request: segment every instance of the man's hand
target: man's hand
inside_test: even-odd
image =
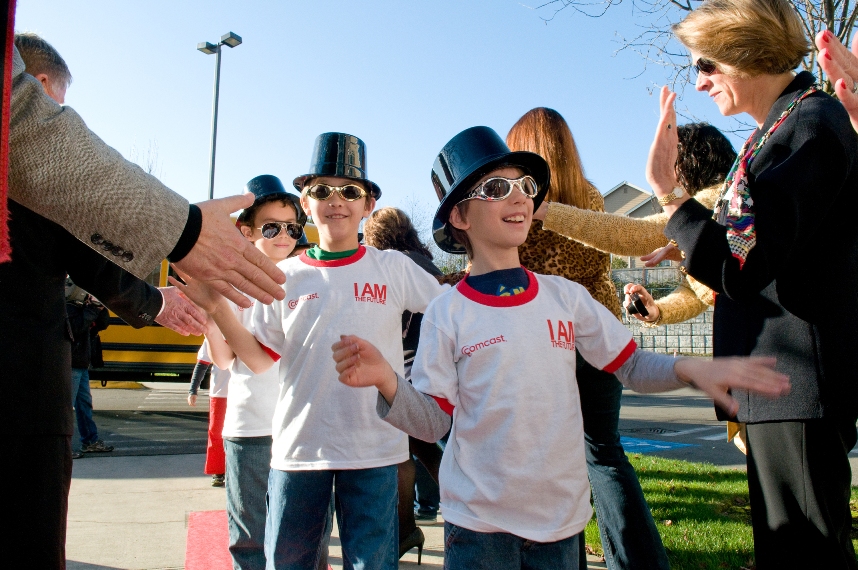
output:
[[[853,37],[851,51],[841,44],[837,37],[826,29],[816,35],[815,42],[820,51],[817,60],[835,89],[836,94],[848,113],[854,129],[858,132],[858,93],[855,88],[858,84],[858,40],[858,34]]]
[[[732,416],[738,412],[739,404],[728,392],[732,387],[764,395],[773,398],[789,393],[790,389],[789,378],[785,375],[779,373],[774,370],[776,359],[772,357],[721,357],[708,360],[697,358],[682,358],[675,363],[675,370],[680,379],[705,392],[714,402],[719,407]]]
[[[220,294],[242,307],[249,308],[251,303],[240,291],[266,304],[272,303],[275,298],[282,300],[286,294],[280,286],[285,282],[285,276],[270,260],[239,232],[230,218],[230,214],[253,204],[254,197],[250,194],[210,200],[197,204],[202,212],[202,228],[196,243],[188,254],[174,265],[194,278],[208,283]]]
[[[204,312],[174,287],[163,287],[158,289],[162,295],[164,305],[162,311],[155,320],[158,324],[171,329],[184,336],[193,335],[200,335],[204,333],[207,319]]]
[[[397,389],[397,377],[392,368],[375,346],[363,339],[355,336],[340,336],[341,340],[332,346],[333,355],[340,382],[350,387],[365,387],[376,386],[384,398],[392,405]]]

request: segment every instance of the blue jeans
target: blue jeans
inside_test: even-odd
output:
[[[75,409],[75,413],[81,444],[85,446],[94,443],[98,440],[98,435],[97,428],[92,416],[93,411],[92,398],[89,383],[89,373],[88,369],[82,369],[72,368],[72,402]]]
[[[415,500],[419,514],[428,515],[436,515],[438,511],[440,502],[439,486],[432,478],[424,465],[419,461],[415,461],[415,488],[416,486]]]
[[[625,570],[636,568],[669,570],[669,562],[657,529],[635,473],[621,445],[618,428],[622,391],[622,386],[615,376],[596,369],[578,355],[577,380],[580,395],[584,429],[586,458],[600,535],[607,567],[612,570]]]
[[[265,551],[268,570],[315,570],[326,546],[324,540],[327,515],[333,490],[343,556],[343,567],[347,570],[396,570],[398,566],[397,465],[376,468],[348,470],[293,471],[270,470],[268,492],[268,515],[265,534]]]
[[[229,548],[235,570],[264,570],[266,565],[264,549],[264,541],[267,509],[266,504],[270,466],[272,441],[271,436],[224,439],[224,445],[226,457],[226,473],[225,480],[229,536]]]
[[[444,566],[445,570],[578,570],[580,557],[580,534],[556,542],[544,543],[535,542],[507,533],[486,533],[473,531],[445,522],[445,551]]]

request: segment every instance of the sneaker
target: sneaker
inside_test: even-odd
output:
[[[437,512],[432,512],[422,511],[415,508],[414,515],[415,521],[432,522],[437,522]]]
[[[79,459],[85,456],[84,455],[81,451],[72,451],[71,455],[72,457],[72,459]]]
[[[82,445],[81,451],[84,453],[92,453],[111,452],[114,450],[114,446],[105,444],[103,440],[100,439],[90,444]]]
[[[212,475],[212,479],[211,484],[212,487],[224,487],[225,483],[225,474],[216,474]]]

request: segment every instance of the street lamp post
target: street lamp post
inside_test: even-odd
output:
[[[203,53],[209,55],[216,54],[216,64],[214,86],[212,123],[211,146],[209,189],[209,199],[213,199],[214,187],[215,165],[217,126],[220,73],[221,63],[221,49],[223,45],[233,48],[236,47],[242,43],[242,38],[233,32],[229,32],[221,37],[220,41],[216,44],[205,42],[198,43],[197,49]]]

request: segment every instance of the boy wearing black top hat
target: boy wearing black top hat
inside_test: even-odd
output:
[[[301,205],[312,217],[319,233],[319,245],[278,265],[286,273],[285,300],[254,307],[253,336],[234,324],[221,301],[210,299],[205,287],[195,283],[187,292],[212,314],[235,353],[257,374],[277,364],[281,387],[274,415],[271,469],[269,478],[266,553],[269,569],[313,569],[322,552],[327,509],[334,491],[345,568],[396,569],[398,560],[397,465],[409,457],[406,435],[378,419],[375,390],[356,391],[342,385],[326,349],[343,330],[372,339],[393,367],[403,374],[401,316],[406,311],[420,313],[443,289],[434,278],[399,251],[381,251],[358,244],[358,230],[362,219],[370,214],[381,191],[366,175],[366,148],[359,138],[342,133],[325,133],[316,139],[310,173],[295,178],[294,186],[301,191]]]
[[[277,369],[273,368],[263,374],[254,374],[225,341],[219,330],[210,320],[206,336],[211,358],[217,367],[228,372],[229,396],[221,420],[226,470],[225,479],[229,536],[229,549],[235,569],[242,570],[264,570],[266,563],[264,548],[266,516],[266,497],[270,467],[274,408],[279,393]],[[254,204],[241,212],[236,223],[242,234],[270,259],[277,263],[308,247],[303,231],[307,218],[300,205],[300,197],[286,191],[280,179],[272,175],[262,175],[249,180],[244,191],[255,195]],[[227,301],[234,323],[252,331],[252,312]],[[319,567],[327,568],[326,548]]]
[[[580,406],[575,377],[577,350],[594,366],[616,374],[623,383],[639,391],[663,391],[686,386],[692,382],[725,408],[737,405],[725,392],[729,386],[743,386],[776,396],[788,388],[787,379],[771,370],[772,359],[710,362],[639,352],[628,330],[581,286],[559,277],[532,274],[519,265],[518,246],[526,240],[533,212],[548,191],[549,171],[544,159],[530,152],[510,152],[501,138],[488,127],[475,127],[458,134],[444,147],[433,166],[432,179],[441,201],[433,225],[434,240],[444,251],[469,254],[472,271],[453,289],[437,297],[424,312],[420,343],[412,371],[413,387],[399,376],[371,343],[356,336],[345,336],[332,346],[341,382],[352,387],[378,387],[378,413],[385,421],[424,441],[435,441],[453,425],[439,474],[445,522],[445,568],[466,570],[577,569],[583,557],[579,536],[591,515]]]

